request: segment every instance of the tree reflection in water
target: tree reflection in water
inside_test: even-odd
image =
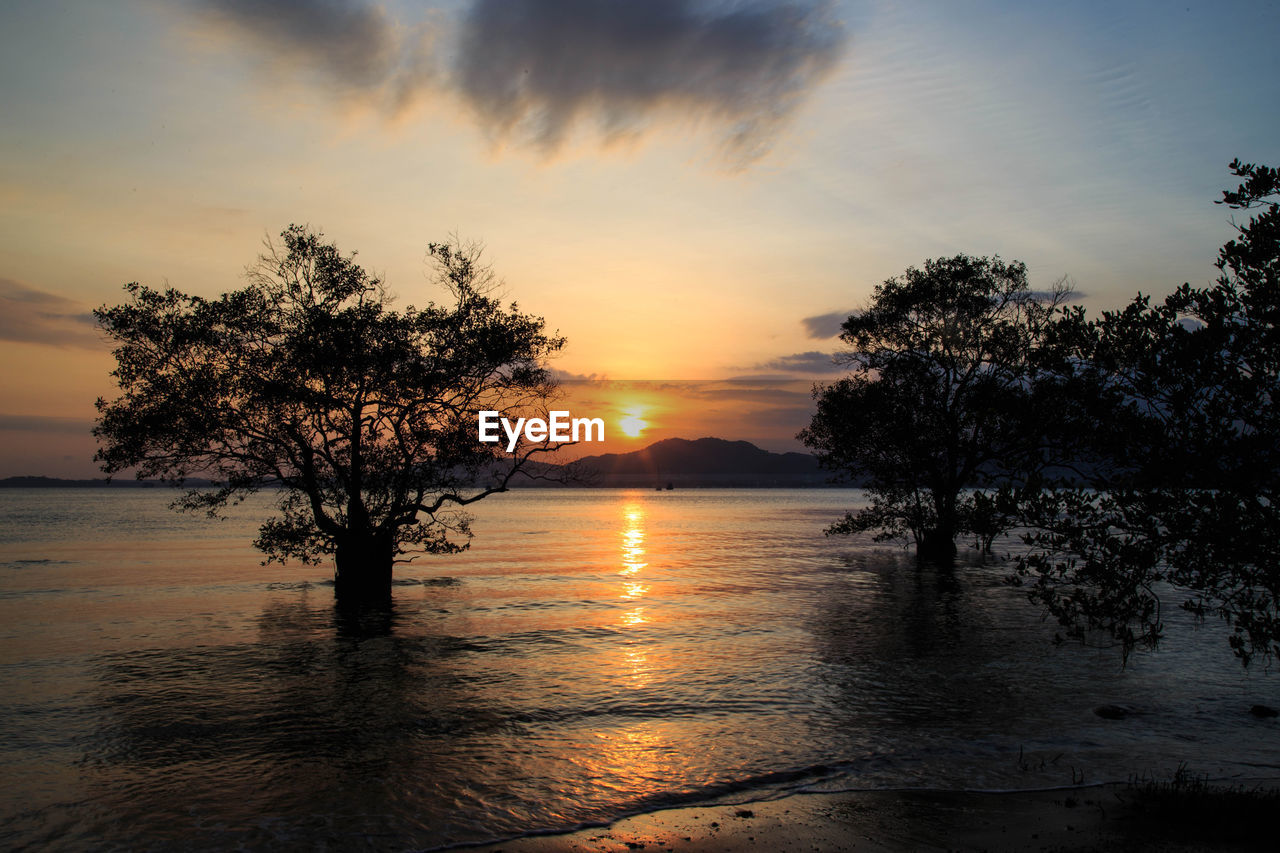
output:
[[[283,843],[277,832],[338,840],[386,836],[427,845],[453,834],[448,813],[410,806],[438,802],[436,767],[459,760],[447,744],[504,724],[481,700],[451,659],[470,648],[463,640],[431,634],[420,627],[421,602],[407,597],[394,603],[337,609],[326,589],[313,596],[271,602],[259,618],[259,642],[221,646],[168,649],[102,656],[97,661],[96,730],[86,745],[81,770],[95,803],[118,824],[112,839],[191,839],[193,820],[210,848],[226,843]]]

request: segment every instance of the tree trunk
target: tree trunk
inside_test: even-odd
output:
[[[945,530],[940,527],[927,531],[919,545],[917,554],[919,559],[926,562],[945,564],[949,564],[953,562],[957,552],[955,544],[955,529]]]
[[[959,525],[956,508],[957,491],[934,488],[934,507],[937,518],[934,526],[926,530],[918,548],[918,558],[928,562],[947,564],[953,563],[956,553],[955,539]]]
[[[390,600],[391,592],[392,569],[395,552],[392,537],[371,532],[351,535],[339,541],[335,554],[335,594],[339,599],[356,601],[367,600],[373,601]]]

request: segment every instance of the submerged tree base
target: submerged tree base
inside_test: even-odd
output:
[[[392,544],[388,541],[371,540],[340,545],[335,554],[335,595],[340,600],[358,602],[377,602],[390,601],[394,558]]]
[[[934,564],[947,565],[953,564],[957,554],[954,536],[940,533],[929,533],[919,543],[917,549],[917,556],[920,561]]]
[[[384,577],[372,577],[358,574],[354,575],[335,572],[334,582],[336,598],[343,601],[362,602],[372,602],[391,601],[391,576],[389,571]]]

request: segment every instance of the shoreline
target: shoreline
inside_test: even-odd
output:
[[[1111,782],[1086,786],[1008,792],[896,790],[793,794],[776,799],[736,804],[679,807],[624,817],[606,826],[589,827],[563,833],[530,835],[502,842],[452,848],[483,853],[558,853],[562,851],[685,851],[695,853],[750,851],[952,851],[1128,851],[1273,850],[1274,836],[1251,827],[1220,826],[1193,809],[1174,817],[1150,807],[1141,789],[1125,783]],[[1225,788],[1216,790],[1229,798],[1236,793]]]

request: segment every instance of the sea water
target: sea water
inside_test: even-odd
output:
[[[1169,636],[1158,652],[1121,660],[1117,650],[1054,644],[1055,626],[1007,582],[1009,563],[963,558],[952,573],[919,567],[902,548],[823,534],[823,527],[866,500],[857,490],[522,490],[477,503],[470,550],[398,566],[391,611],[354,615],[335,609],[330,566],[263,566],[250,544],[272,498],[261,494],[223,522],[172,513],[162,489],[9,489],[0,493],[0,847],[230,848],[430,849],[607,822],[622,815],[701,802],[747,801],[800,791],[897,788],[1016,789],[1170,775],[1183,762],[1191,772],[1226,779],[1280,778],[1280,725],[1248,714],[1251,704],[1280,705],[1280,674],[1237,664],[1217,623],[1198,626],[1167,601]],[[1093,710],[1104,703],[1126,707],[1125,719],[1102,719]]]

